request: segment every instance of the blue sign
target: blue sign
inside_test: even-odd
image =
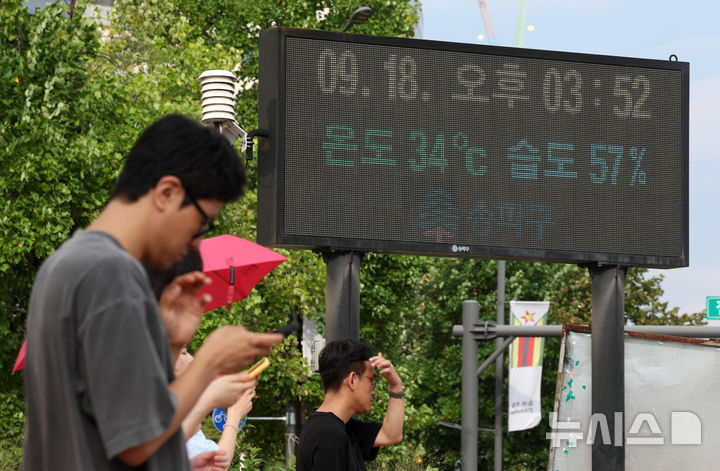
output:
[[[224,409],[216,408],[213,412],[212,417],[213,423],[218,431],[223,432],[227,417],[226,411]],[[247,420],[247,417],[244,417],[238,426],[239,431],[244,426]]]

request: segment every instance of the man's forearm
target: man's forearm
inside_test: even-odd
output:
[[[402,438],[404,424],[405,398],[392,398],[391,396],[388,400],[388,405],[381,430],[376,438],[374,446],[388,446],[400,442]],[[397,391],[391,391],[398,393],[401,389]]]

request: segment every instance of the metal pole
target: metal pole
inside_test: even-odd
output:
[[[591,340],[592,364],[592,414],[602,414],[607,421],[608,428],[621,436],[614,438],[614,443],[604,443],[599,433],[591,432],[595,438],[592,448],[592,471],[624,471],[625,467],[624,429],[622,423],[624,412],[624,285],[627,268],[618,266],[589,266],[592,282]]]
[[[501,351],[496,360],[495,399],[495,421],[494,452],[494,471],[502,471],[503,455],[503,414],[504,410],[503,397],[504,373],[504,356],[503,339],[498,338],[496,341],[496,350],[500,349]],[[506,262],[499,259],[497,269],[497,325],[503,325],[505,322],[505,280]]]
[[[462,338],[462,412],[461,447],[461,470],[466,471],[477,471],[478,407],[478,377],[476,373],[478,364],[478,346],[471,332],[472,325],[479,321],[479,304],[475,301],[463,301],[463,320],[464,332]]]
[[[474,327],[471,330],[477,341],[493,340],[497,337],[561,337],[563,325],[523,326],[505,325],[501,326],[491,325],[487,327],[482,323]],[[692,338],[710,338],[715,339],[720,338],[720,326],[669,326],[647,325],[625,326],[625,332],[634,332],[655,335],[662,335]],[[453,335],[459,337],[463,335],[464,329],[462,325],[454,325],[453,330]]]
[[[360,289],[360,267],[362,259],[362,253],[352,252],[340,252],[328,251],[323,253],[323,258],[326,263],[326,339],[328,343],[335,340],[346,338],[359,340],[359,323]]]
[[[295,447],[299,440],[298,419],[298,413],[300,406],[299,401],[293,400],[288,400],[287,405],[286,432],[285,465],[286,467],[290,467],[291,457],[295,455]]]
[[[477,370],[477,375],[479,376],[496,360],[498,356],[503,354],[504,350],[514,341],[516,337],[510,336],[502,341],[501,346],[497,348],[484,362]]]
[[[286,422],[287,420],[287,416],[283,416],[275,417],[267,416],[249,417],[248,415],[247,420],[252,421],[279,421]]]

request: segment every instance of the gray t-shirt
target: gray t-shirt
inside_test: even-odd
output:
[[[114,457],[120,452],[148,441],[162,434],[172,422],[178,401],[168,386],[173,377],[173,364],[165,328],[143,267],[112,237],[106,233],[79,231],[44,262],[37,275],[32,291],[28,312],[27,355],[25,374],[26,419],[23,467],[26,471],[56,469],[69,470],[132,470]],[[189,466],[182,432],[180,428],[140,469],[151,470],[188,470]]]

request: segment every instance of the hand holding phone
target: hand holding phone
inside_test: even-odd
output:
[[[252,380],[253,379],[257,378],[260,374],[263,371],[269,366],[270,362],[267,357],[263,357],[249,369],[246,371]],[[297,320],[294,320],[286,325],[272,331],[274,333],[279,333],[286,337],[288,335],[292,332],[299,329],[299,324]]]

